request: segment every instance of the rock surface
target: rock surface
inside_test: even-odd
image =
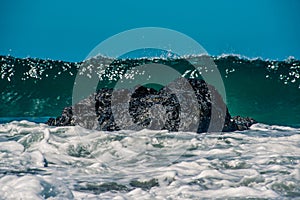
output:
[[[56,118],[50,118],[46,123],[51,126],[79,125],[87,128],[108,131],[112,131],[121,130],[125,124],[126,129],[131,129],[135,130],[139,128],[160,129],[165,129],[171,131],[185,130],[186,131],[195,131],[199,133],[205,132],[224,131],[224,132],[248,129],[252,124],[257,122],[253,119],[248,117],[244,118],[239,116],[235,117],[231,117],[223,100],[214,87],[208,85],[202,80],[192,79],[188,79],[189,84],[193,87],[193,91],[189,91],[181,92],[180,95],[184,96],[186,101],[192,100],[192,95],[195,95],[198,103],[188,102],[189,106],[186,108],[180,105],[179,97],[165,87],[157,91],[151,88],[140,86],[134,89],[121,89],[113,91],[112,89],[101,89],[96,93],[90,96],[72,107],[65,107],[61,116]],[[126,104],[116,101],[112,107],[112,95],[117,96],[121,102],[125,98],[131,100]],[[195,125],[195,120],[189,118],[198,110],[197,120]],[[196,130],[190,128],[196,126]],[[114,113],[114,109],[118,111]]]

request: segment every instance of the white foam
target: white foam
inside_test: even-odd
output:
[[[295,131],[300,132],[300,128],[295,128],[286,126],[270,125],[263,124],[259,123],[253,125],[249,128],[252,130],[263,131],[268,131],[272,130],[279,131]]]
[[[259,124],[251,127],[251,131],[227,133],[223,134],[220,139],[215,135],[199,135],[192,133],[143,130],[137,131],[101,132],[94,130],[89,130],[79,127],[54,127],[22,121],[0,125],[0,133],[3,140],[0,144],[0,172],[5,172],[0,174],[0,190],[1,198],[8,199],[18,199],[26,197],[33,199],[49,198],[102,199],[167,199],[230,198],[286,198],[287,191],[289,187],[284,187],[278,190],[273,185],[278,183],[296,185],[299,179],[300,135],[295,128]],[[127,190],[106,191],[87,189],[79,189],[78,185],[85,188],[88,184],[100,185],[104,183],[114,183],[125,186]],[[132,180],[148,183],[152,179],[156,179],[159,185],[143,189],[131,185]],[[277,138],[276,134],[283,131],[291,133]],[[264,133],[263,137],[259,137],[259,133]],[[254,137],[250,134],[257,133]]]
[[[25,176],[21,177],[13,176],[8,175],[0,179],[0,190],[1,198],[6,199],[41,199],[41,197],[39,194],[41,190],[41,187],[39,183],[39,178],[32,176]]]
[[[18,142],[12,141],[9,141],[5,142],[1,142],[0,149],[0,151],[9,152],[21,153],[25,150],[24,149],[23,145],[19,144]]]

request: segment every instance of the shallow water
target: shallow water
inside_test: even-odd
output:
[[[270,126],[262,124],[253,125],[250,130],[241,132],[199,134],[187,132],[174,132],[146,130],[136,131],[103,132],[77,127],[50,127],[44,124],[40,124],[27,121],[14,121],[0,125],[0,199],[129,199],[200,199],[211,198],[228,199],[243,198],[266,199],[300,198],[300,129],[280,126]]]

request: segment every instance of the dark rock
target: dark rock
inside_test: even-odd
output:
[[[253,124],[257,122],[251,118],[245,118],[238,116],[232,118],[221,96],[214,87],[208,85],[202,80],[192,79],[188,79],[189,84],[191,85],[194,91],[185,91],[180,93],[187,101],[191,100],[190,96],[195,95],[198,102],[190,104],[187,110],[181,106],[176,95],[165,87],[158,91],[142,86],[136,87],[134,91],[127,89],[123,89],[115,90],[106,88],[98,90],[98,92],[85,99],[74,106],[65,108],[61,116],[55,119],[51,117],[46,124],[53,126],[79,125],[88,128],[109,131],[114,131],[122,129],[121,124],[127,124],[134,123],[129,129],[135,129],[138,127],[154,129],[165,129],[171,131],[176,131],[180,130],[181,121],[184,121],[183,130],[189,130],[189,127],[195,126],[193,120],[186,120],[194,110],[199,110],[199,121],[196,128],[198,133],[210,131],[210,132],[223,130],[225,132],[248,129]],[[112,97],[114,93],[119,98],[114,106],[122,110],[114,116],[112,108]],[[127,98],[130,99],[128,108],[123,108],[122,100]],[[157,112],[160,114],[152,116],[151,112]],[[159,116],[163,116],[160,120]]]
[[[245,130],[249,129],[249,127],[253,124],[257,123],[258,122],[253,119],[248,117],[244,117],[236,116],[232,118],[233,122],[236,124],[237,128],[237,130]]]
[[[73,122],[73,116],[72,107],[65,107],[60,117],[54,118],[49,118],[47,122],[46,123],[51,126],[61,126],[76,125]]]

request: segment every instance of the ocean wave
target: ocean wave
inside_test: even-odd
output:
[[[260,58],[248,58],[244,56],[234,54],[224,55],[211,57],[218,68],[223,80],[226,91],[227,103],[230,113],[234,115],[250,116],[261,122],[269,124],[292,125],[299,126],[300,122],[300,92],[300,61],[291,57],[284,61],[264,60]],[[0,56],[0,90],[1,96],[0,101],[1,105],[0,112],[0,117],[25,117],[58,116],[63,108],[72,104],[72,92],[76,75],[83,62],[68,62],[52,60],[45,60],[34,58],[16,58],[9,56]],[[113,62],[109,69],[116,70],[129,65],[136,66],[145,63],[153,62],[168,65],[180,71],[183,76],[189,78],[201,78],[201,75],[197,74],[193,68],[193,65],[201,65],[203,55],[189,55],[177,58],[162,58],[158,57],[152,58],[126,59],[113,60],[110,58],[101,57],[105,62],[110,64]],[[106,82],[102,84],[113,85],[113,82]],[[206,69],[204,67],[201,72],[206,73]]]

